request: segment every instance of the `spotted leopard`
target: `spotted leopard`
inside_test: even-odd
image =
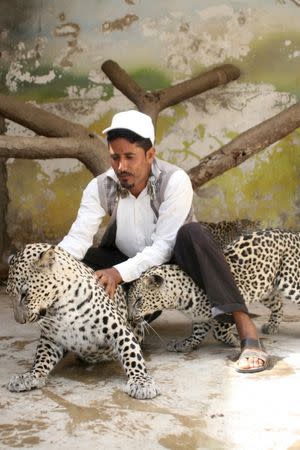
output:
[[[125,390],[130,396],[140,399],[153,398],[159,393],[157,386],[147,372],[139,343],[144,335],[140,326],[130,327],[127,320],[127,310],[125,293],[120,285],[113,301],[94,277],[92,270],[60,248],[46,244],[39,243],[28,245],[11,259],[7,287],[8,294],[12,296],[15,319],[20,323],[28,322],[37,324],[41,331],[32,369],[24,374],[14,375],[8,383],[8,390],[13,391],[25,391],[44,386],[51,371],[67,351],[72,351],[88,362],[93,362],[117,356],[128,378]]]
[[[300,233],[276,229],[267,229],[244,234],[226,247],[223,251],[240,290],[247,304],[254,302],[260,302],[270,309],[271,313],[268,322],[263,325],[262,332],[269,334],[277,333],[283,314],[283,299],[289,300],[300,305]],[[216,339],[231,344],[236,344],[233,325],[217,323],[211,316],[211,306],[205,293],[177,265],[163,265],[151,269],[143,274],[139,279],[132,283],[128,295],[129,316],[135,320],[142,320],[144,316],[158,310],[167,309],[174,309],[181,310],[193,318],[193,328],[192,335],[186,339],[169,343],[168,349],[172,351],[189,351],[197,347],[212,327]]]

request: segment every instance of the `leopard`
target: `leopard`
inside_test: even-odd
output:
[[[262,332],[266,334],[277,334],[283,315],[283,303],[284,299],[300,305],[300,233],[292,231],[272,228],[258,230],[243,234],[225,247],[223,252],[240,291],[247,305],[258,301],[270,310],[269,320],[262,327]],[[128,294],[128,301],[129,317],[136,321],[143,321],[144,316],[158,310],[175,309],[183,312],[191,318],[193,322],[191,335],[185,339],[173,340],[167,344],[167,350],[178,352],[188,352],[197,349],[211,329],[216,340],[235,346],[239,344],[236,337],[234,324],[220,322],[213,318],[211,312],[211,305],[205,292],[176,264],[166,264],[154,267],[147,271],[137,280],[131,284]]]
[[[109,359],[118,359],[127,377],[127,383],[123,390],[130,396],[137,399],[152,399],[160,393],[159,388],[148,373],[140,345],[143,338],[143,327],[128,321],[126,293],[122,286],[118,286],[113,300],[106,292],[94,275],[93,270],[58,246],[45,243],[26,244],[24,249],[11,257],[6,290],[12,301],[15,320],[19,323],[35,324],[41,330],[32,367],[27,373],[13,375],[7,384],[8,391],[17,392],[28,391],[35,388],[43,388],[46,384],[50,373],[67,352],[71,352],[89,363],[94,363]]]
[[[242,235],[248,232],[256,231],[264,227],[261,220],[252,220],[244,218],[244,219],[228,220],[224,220],[216,222],[205,222],[201,221],[199,222],[202,226],[206,228],[218,243],[220,248],[223,249],[229,244]]]

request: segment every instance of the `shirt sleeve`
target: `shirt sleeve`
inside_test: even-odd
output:
[[[177,233],[180,227],[184,224],[192,205],[193,191],[190,179],[183,170],[179,169],[170,178],[165,191],[164,200],[160,206],[158,214],[158,219],[154,233],[152,235],[152,245],[146,247],[136,255],[124,262],[113,266],[118,270],[124,282],[129,282],[139,278],[142,273],[153,266],[160,265],[170,260],[175,242]]]
[[[94,237],[97,232],[102,220],[106,213],[100,203],[97,181],[95,177],[87,186],[84,191],[76,219],[68,233],[58,245],[77,259],[83,259],[88,248],[92,246]]]

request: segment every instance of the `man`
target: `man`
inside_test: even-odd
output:
[[[109,170],[91,181],[85,189],[77,217],[68,234],[59,245],[71,254],[84,262],[95,270],[95,275],[112,298],[118,283],[134,281],[147,269],[170,261],[175,262],[181,266],[207,294],[211,302],[213,316],[222,320],[231,319],[235,321],[241,342],[242,351],[236,369],[240,372],[257,372],[265,369],[267,364],[267,354],[262,351],[255,326],[249,317],[247,309],[224,257],[217,244],[207,230],[195,221],[192,208],[193,191],[189,177],[182,169],[155,158],[154,140],[155,136],[153,123],[150,117],[140,112],[133,110],[117,113],[113,118],[111,126],[102,131],[107,134],[111,165]],[[110,220],[99,248],[92,248],[93,239],[103,218],[108,212]]]

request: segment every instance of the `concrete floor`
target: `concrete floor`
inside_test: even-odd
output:
[[[10,393],[5,386],[11,375],[25,371],[31,366],[39,331],[33,326],[15,324],[9,300],[5,295],[3,287],[0,296],[0,352],[1,356],[0,379],[0,449],[20,448],[41,449],[175,449],[216,449],[265,450],[300,449],[300,341],[300,308],[286,304],[284,321],[278,335],[271,337],[263,337],[265,346],[271,356],[271,370],[251,375],[239,374],[234,371],[233,361],[238,351],[208,338],[199,349],[189,354],[176,354],[165,351],[166,341],[172,337],[189,335],[191,324],[185,317],[176,312],[166,312],[152,324],[160,337],[153,333],[147,337],[144,350],[149,371],[161,387],[161,395],[153,400],[142,401],[130,398],[121,391],[126,379],[117,362],[111,362],[95,366],[84,365],[69,354],[53,372],[46,388],[25,393]],[[255,320],[258,326],[263,323],[267,313],[264,307],[258,306],[250,310],[261,315]]]

